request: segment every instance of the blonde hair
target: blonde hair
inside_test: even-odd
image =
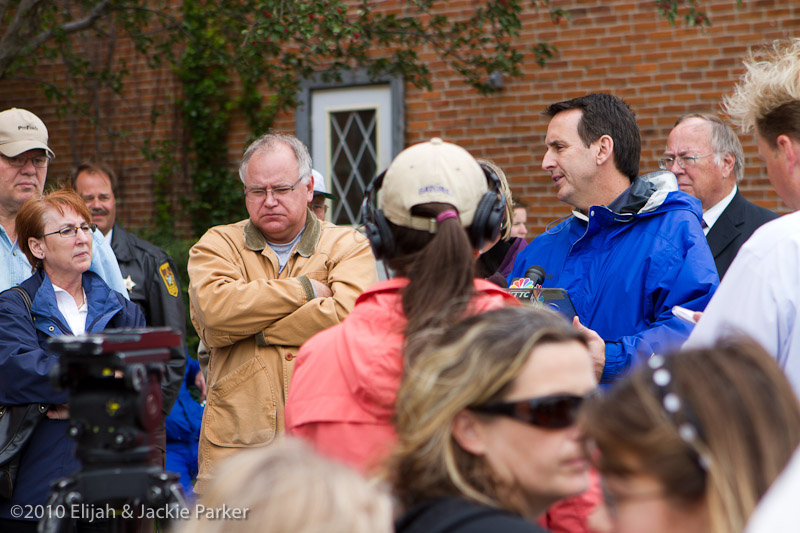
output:
[[[784,467],[800,441],[800,406],[791,386],[774,359],[751,339],[725,339],[712,348],[680,352],[666,358],[670,376],[669,391],[679,399],[683,415],[680,424],[684,437],[679,432],[679,420],[667,411],[659,400],[653,370],[642,368],[617,385],[602,399],[588,404],[583,414],[584,437],[600,452],[592,455],[601,474],[623,476],[640,473],[654,476],[663,486],[666,497],[682,506],[707,505],[713,533],[742,531],[757,502]],[[685,441],[687,422],[698,437]]]
[[[392,531],[392,510],[388,491],[380,484],[366,480],[354,470],[319,456],[301,441],[286,437],[266,447],[242,451],[223,464],[208,491],[198,502],[198,508],[180,533],[258,533],[267,532],[326,533],[331,530],[358,533],[388,533]],[[224,505],[231,509],[248,510],[245,518],[239,520],[205,519],[203,511],[207,509],[222,509]]]
[[[484,458],[473,455],[461,448],[453,436],[451,427],[456,415],[465,409],[490,403],[505,395],[535,347],[546,343],[579,342],[585,345],[586,339],[560,316],[553,312],[522,307],[510,307],[491,311],[465,319],[444,330],[422,332],[408,341],[407,354],[410,366],[398,394],[396,404],[396,426],[398,441],[394,454],[387,460],[387,473],[401,502],[408,507],[439,497],[458,496],[484,504],[518,511],[497,482]]]
[[[781,132],[800,140],[800,95],[800,38],[793,38],[782,41],[774,41],[771,47],[760,53],[751,52],[744,62],[746,71],[740,79],[732,94],[724,98],[723,106],[732,119],[746,132],[754,127],[773,148],[777,137]]]
[[[512,228],[514,203],[511,190],[506,176],[503,170],[497,164],[490,160],[478,158],[477,161],[483,167],[487,167],[493,171],[497,176],[500,182],[500,190],[503,194],[505,199],[504,216],[500,231],[500,240],[509,240]]]

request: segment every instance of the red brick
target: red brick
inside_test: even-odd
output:
[[[737,6],[734,2],[712,0],[700,4],[712,17],[713,26],[702,31],[696,28],[670,27],[649,3],[632,0],[611,0],[602,4],[589,0],[571,0],[557,4],[573,13],[573,21],[552,25],[544,9],[537,12],[530,2],[523,3],[522,32],[515,42],[521,52],[542,39],[558,46],[559,56],[543,69],[534,64],[532,54],[526,52],[522,77],[507,79],[503,92],[484,98],[465,84],[429,46],[419,52],[432,74],[433,91],[420,90],[405,84],[405,145],[438,135],[460,143],[475,154],[496,160],[507,172],[513,191],[530,205],[531,233],[539,233],[551,221],[569,213],[569,208],[557,200],[549,176],[540,169],[547,119],[540,114],[549,103],[591,92],[610,92],[624,98],[635,110],[643,135],[642,169],[652,170],[675,118],[690,111],[719,111],[720,96],[728,94],[742,72],[741,56],[773,39],[796,34],[800,27],[800,7],[796,2],[750,0]],[[149,114],[154,105],[177,100],[180,89],[168,69],[150,71],[130,46],[119,45],[116,59],[126,57],[131,75],[122,95],[100,94],[98,102],[104,128],[129,131],[125,138],[110,138],[103,129],[94,129],[86,118],[58,119],[53,106],[19,80],[4,80],[0,86],[0,100],[10,106],[26,107],[40,115],[49,127],[53,146],[58,155],[49,172],[51,177],[66,174],[79,159],[100,154],[121,173],[121,218],[133,229],[147,226],[153,218],[153,176],[158,166],[142,159],[135,148],[146,139],[183,141],[178,111],[169,107],[156,125],[149,124]],[[748,161],[743,191],[761,205],[787,212],[769,184],[751,135],[741,135]],[[227,153],[233,173],[249,134],[242,113],[234,115]],[[439,12],[464,21],[477,3],[472,0],[439,3]],[[184,161],[180,161],[170,185],[173,198],[186,197],[190,189]],[[406,2],[392,0],[376,4],[381,12],[413,13]],[[274,128],[283,131],[294,132],[294,113],[288,110],[277,117]],[[64,69],[45,61],[39,64],[51,80],[65,81]],[[175,226],[188,228],[185,219]],[[82,99],[89,95],[84,91],[77,92]]]

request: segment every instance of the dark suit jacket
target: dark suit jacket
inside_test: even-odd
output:
[[[742,245],[759,226],[780,216],[769,210],[756,205],[744,198],[738,190],[733,199],[707,234],[707,240],[715,261],[720,278],[722,278]]]

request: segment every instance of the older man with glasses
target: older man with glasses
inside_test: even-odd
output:
[[[295,357],[300,345],[317,332],[339,323],[350,311],[360,293],[377,280],[375,261],[366,238],[353,229],[318,220],[307,206],[314,195],[310,153],[302,142],[290,135],[267,134],[253,142],[246,150],[239,169],[249,219],[210,229],[191,250],[188,266],[192,321],[209,351],[207,371],[208,394],[199,444],[199,473],[195,491],[204,494],[219,462],[243,449],[267,445],[284,431],[284,408]]]
[[[20,283],[32,275],[31,265],[18,247],[16,232],[16,214],[28,198],[42,196],[50,160],[56,156],[48,144],[48,132],[46,126],[35,114],[23,109],[12,108],[0,112],[0,260],[3,266],[0,270],[0,291]],[[128,297],[117,261],[108,243],[99,231],[93,231],[94,250],[90,270],[98,274],[113,289]]]
[[[778,217],[776,213],[749,202],[739,191],[737,185],[744,175],[744,156],[741,144],[733,129],[713,114],[688,114],[679,118],[669,135],[664,157],[658,161],[661,169],[672,171],[676,176],[681,190],[696,197],[701,201],[703,212],[703,229],[714,259],[720,278],[722,278],[742,245],[759,226]]]
[[[314,214],[321,220],[326,220],[328,208],[326,201],[327,199],[338,200],[338,197],[332,194],[327,192],[327,188],[325,180],[322,174],[312,168],[313,182],[313,197],[309,205],[309,207]]]

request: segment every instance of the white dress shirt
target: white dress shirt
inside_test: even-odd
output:
[[[703,230],[706,236],[710,230],[724,211],[732,201],[738,189],[738,188],[735,184],[734,187],[730,193],[719,202],[703,213],[703,223],[704,221]]]
[[[83,303],[79,308],[71,295],[65,290],[53,284],[57,305],[59,310],[66,320],[70,329],[74,335],[81,335],[85,333],[85,325],[88,312],[88,307],[85,292],[83,292]]]
[[[685,344],[685,348],[709,346],[722,336],[739,332],[744,333],[755,339],[776,359],[796,391],[800,396],[800,211],[780,217],[761,226],[742,246],[698,323]]]

